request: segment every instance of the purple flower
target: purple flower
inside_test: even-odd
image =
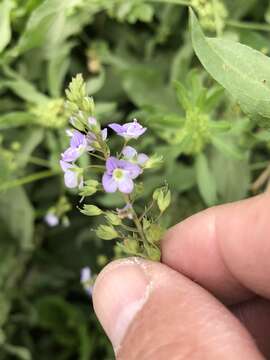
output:
[[[147,129],[143,127],[138,122],[135,118],[133,121],[134,122],[127,123],[123,125],[120,125],[116,123],[110,124],[109,127],[113,129],[117,134],[123,137],[128,140],[133,138],[136,139],[144,133]]]
[[[136,163],[141,166],[142,166],[147,162],[149,158],[146,154],[142,153],[137,153],[136,149],[130,146],[125,146],[122,151],[122,154],[126,160]]]
[[[90,132],[88,132],[86,136],[87,140],[87,145],[88,145],[87,147],[88,151],[92,151],[96,149],[91,145],[96,141],[96,135],[94,133]],[[107,138],[107,128],[104,128],[101,132],[101,136],[103,141],[105,141]]]
[[[52,212],[48,212],[45,217],[44,219],[47,224],[51,227],[54,227],[58,225],[59,223],[59,218]]]
[[[83,286],[85,291],[86,291],[89,296],[92,296],[92,290],[93,288],[92,283],[92,279],[91,270],[89,267],[85,267],[81,269],[81,272],[80,281]]]
[[[82,170],[78,167],[62,160],[60,160],[60,165],[62,169],[64,172],[64,179],[65,185],[69,188],[71,188],[82,187],[83,183]]]
[[[137,165],[124,160],[120,160],[114,157],[109,157],[106,162],[106,171],[103,176],[102,181],[103,186],[105,191],[109,193],[114,193],[117,189],[123,193],[131,193],[134,187],[133,180],[139,176],[142,172],[141,168]]]
[[[78,130],[71,131],[67,132],[69,136],[71,136],[70,142],[70,146],[65,152],[61,154],[62,158],[63,161],[68,162],[72,162],[76,160],[86,151],[87,147],[87,141],[86,136],[79,131]]]

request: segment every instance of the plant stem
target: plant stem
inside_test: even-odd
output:
[[[89,165],[84,169],[91,168],[104,171],[105,170],[105,166],[103,165]]]
[[[122,223],[123,224],[121,224],[124,229],[128,231],[134,232],[138,232],[138,229],[127,225]]]
[[[49,167],[51,166],[49,162],[49,161],[42,159],[38,157],[32,156],[28,156],[30,157],[27,157],[29,163],[33,163],[32,164],[41,166],[45,167]]]
[[[139,217],[139,221],[141,221],[146,214],[151,210],[154,204],[154,201],[152,201],[150,205],[149,204],[148,208],[146,208],[142,215]]]
[[[180,5],[189,6],[191,5],[190,1],[184,0],[148,0],[148,2],[153,2],[169,4],[173,4]]]
[[[89,152],[89,155],[94,157],[100,160],[104,161],[106,159],[102,156],[100,156],[96,154]],[[102,153],[103,155],[103,150]]]
[[[220,25],[220,20],[219,13],[218,13],[216,0],[212,0],[212,3],[214,11],[214,16],[216,31],[217,36],[220,37],[221,37],[222,33],[222,29]]]
[[[147,245],[147,241],[140,221],[135,210],[131,204],[131,203],[130,199],[128,195],[123,194],[124,199],[127,205],[131,205],[131,207],[133,215],[133,221],[137,229],[139,234],[140,234],[141,239],[145,245],[146,243]]]
[[[270,25],[266,24],[251,22],[250,23],[248,22],[233,20],[227,20],[226,23],[226,25],[239,28],[246,29],[262,31],[270,32]]]
[[[13,180],[3,184],[0,187],[0,192],[23,185],[39,180],[50,177],[60,174],[60,171],[57,171],[48,170],[44,171],[32,174],[28,176],[26,176],[22,178]]]

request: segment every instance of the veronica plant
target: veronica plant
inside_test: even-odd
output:
[[[123,139],[121,148],[113,154],[110,148],[107,128],[102,129],[100,124],[94,116],[94,104],[93,99],[87,96],[85,84],[81,75],[77,75],[70,84],[66,92],[67,100],[67,108],[72,128],[67,130],[67,134],[70,138],[70,145],[61,155],[60,165],[64,173],[65,185],[69,188],[77,188],[83,200],[98,192],[111,193],[117,193],[124,203],[121,209],[107,210],[101,209],[94,204],[84,203],[81,212],[88,216],[94,216],[103,215],[107,223],[98,226],[95,232],[98,237],[105,240],[118,239],[117,246],[121,253],[139,256],[155,260],[160,260],[160,240],[165,229],[160,223],[160,218],[169,205],[171,200],[170,191],[166,185],[155,190],[150,203],[145,206],[141,215],[137,213],[135,202],[142,188],[141,177],[146,170],[154,167],[161,163],[161,158],[156,156],[150,157],[143,153],[139,153],[130,143],[137,140],[148,130],[135,119],[122,125],[114,123],[108,125],[109,130]],[[82,168],[77,161],[84,154],[88,154],[90,158],[90,165]],[[101,173],[101,177],[96,175]]]

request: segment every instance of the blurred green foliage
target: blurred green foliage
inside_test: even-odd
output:
[[[92,230],[96,225],[96,219],[82,216],[76,209],[79,199],[73,192],[65,189],[59,165],[59,156],[67,144],[65,129],[68,125],[63,90],[75,73],[82,73],[87,82],[87,92],[95,97],[97,116],[104,126],[111,121],[119,122],[136,117],[149,129],[146,136],[139,142],[139,150],[164,156],[163,167],[145,180],[145,188],[141,196],[141,207],[154,188],[167,181],[172,193],[172,204],[166,220],[168,226],[206,207],[244,198],[251,194],[251,189],[256,192],[263,190],[269,178],[269,148],[270,140],[268,120],[264,117],[260,122],[242,112],[228,83],[221,77],[223,69],[209,62],[211,54],[206,54],[206,61],[199,50],[204,38],[195,39],[195,48],[206,69],[221,85],[217,84],[203,68],[194,54],[188,23],[188,3],[194,7],[203,30],[211,36],[219,35],[226,39],[239,41],[267,55],[270,51],[270,3],[265,0],[220,0],[214,1],[158,0],[0,0],[0,301],[0,360],[14,359],[65,360],[113,359],[112,350],[92,311],[91,301],[79,285],[80,268],[90,266],[96,273],[113,255],[112,242],[100,242]],[[51,228],[45,224],[44,217],[51,208],[56,208],[63,221],[61,225]],[[114,195],[94,195],[95,203],[110,208],[120,206]],[[86,164],[89,160],[85,157],[80,160]],[[256,62],[251,70],[256,74]],[[248,67],[249,59],[243,59]],[[258,72],[263,76],[261,67]]]

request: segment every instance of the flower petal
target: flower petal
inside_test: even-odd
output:
[[[149,158],[146,154],[142,153],[140,153],[137,158],[137,160],[138,164],[142,166],[143,165],[147,162]]]
[[[61,154],[62,158],[63,161],[68,162],[72,162],[76,160],[80,157],[81,153],[80,149],[71,147],[70,147],[64,151],[65,152]]]
[[[116,191],[117,189],[117,184],[113,178],[113,177],[108,174],[109,173],[104,173],[104,174],[102,178],[102,183],[105,191],[109,193],[112,193]]]
[[[57,226],[59,223],[59,219],[54,213],[48,212],[50,213],[47,213],[44,219],[47,224],[51,227]]]
[[[71,170],[67,170],[64,175],[64,180],[66,187],[70,188],[74,188],[78,186],[78,176],[77,172]]]
[[[118,134],[122,134],[124,131],[123,126],[120,125],[116,123],[112,123],[112,124],[107,125]]]
[[[81,275],[80,279],[81,283],[86,282],[90,280],[91,280],[91,269],[89,267],[85,267],[81,269]]]
[[[101,131],[102,137],[102,139],[105,140],[107,139],[107,128],[105,128]]]
[[[131,193],[133,190],[134,186],[133,182],[131,178],[127,176],[124,177],[124,178],[119,181],[118,180],[117,186],[118,184],[119,191],[122,191],[120,192],[128,194]]]
[[[137,154],[137,152],[133,147],[129,146],[125,146],[122,151],[123,156],[127,159],[130,160],[134,158]]]
[[[137,177],[142,173],[142,169],[136,164],[132,163],[128,161],[122,160],[120,160],[121,165],[120,163],[121,168],[127,171],[128,171],[129,176],[133,179],[135,179]]]
[[[117,158],[113,157],[109,157],[106,162],[106,168],[109,175],[112,175],[113,171],[120,166],[120,162]]]
[[[80,132],[81,131],[75,130],[73,131],[73,135],[70,141],[70,146],[73,148],[79,147],[81,145],[85,145],[86,139],[85,140],[85,135]]]
[[[136,139],[144,133],[147,129],[148,128],[143,128],[141,124],[140,125],[136,119],[133,120],[135,121],[128,123],[124,124],[123,127],[125,133],[125,137],[129,138],[133,138]]]
[[[71,168],[72,166],[72,165],[62,160],[60,160],[60,165],[62,169],[64,172],[68,170],[67,169]]]
[[[89,117],[88,119],[88,123],[90,126],[94,126],[97,125],[97,121],[95,117]]]

